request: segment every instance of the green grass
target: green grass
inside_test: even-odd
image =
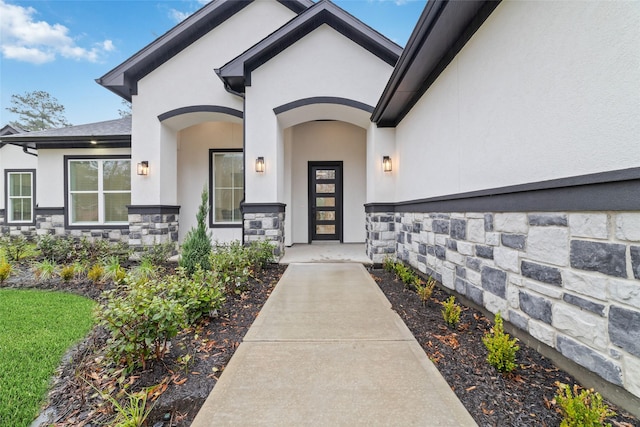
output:
[[[62,357],[69,347],[88,333],[93,323],[92,310],[94,306],[94,301],[78,296],[64,293],[30,290],[0,289],[0,426],[28,426],[37,415],[46,395],[50,380]]]

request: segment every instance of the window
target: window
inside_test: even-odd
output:
[[[212,224],[237,223],[241,223],[242,217],[240,210],[240,203],[243,199],[244,187],[243,158],[243,154],[240,150],[233,151],[211,151],[211,157],[210,161],[211,169],[211,182],[212,193],[210,197],[212,205]]]
[[[33,223],[34,221],[34,178],[34,171],[7,171],[6,177],[7,193],[7,223]]]
[[[70,225],[97,224],[111,224],[115,225],[128,223],[128,207],[131,201],[130,170],[130,159],[73,159],[68,161],[68,220]]]

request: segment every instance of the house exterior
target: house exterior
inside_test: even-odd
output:
[[[181,240],[194,223],[201,190],[208,188],[211,205],[209,227],[216,241],[268,239],[281,254],[289,245],[324,240],[366,243],[368,256],[377,264],[388,256],[400,258],[467,300],[503,317],[549,354],[572,361],[610,384],[609,397],[627,408],[640,407],[640,145],[640,4],[636,2],[428,2],[404,50],[328,1],[216,1],[206,6],[98,80],[101,85],[133,103],[130,126],[108,122],[61,130],[0,138],[38,150],[36,232],[79,235],[127,241],[134,246]]]
[[[33,152],[22,146],[0,142],[0,187],[4,194],[0,199],[0,234],[18,234],[22,232],[31,233],[35,228],[35,188],[37,160]],[[0,137],[23,133],[22,129],[6,124],[0,131]]]

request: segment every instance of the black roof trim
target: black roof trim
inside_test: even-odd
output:
[[[207,112],[220,113],[230,115],[241,119],[245,116],[242,111],[227,107],[214,105],[197,105],[195,106],[183,107],[169,111],[158,116],[158,120],[161,122],[173,117],[178,116],[184,114],[200,112]]]
[[[369,213],[382,212],[554,212],[577,211],[632,211],[640,209],[640,167],[556,179],[448,195],[422,199],[404,201],[396,203],[373,203],[365,204],[365,211]]]
[[[285,212],[286,204],[277,202],[271,203],[246,203],[242,202],[240,206],[241,211],[243,214],[252,213],[278,213]]]
[[[274,57],[299,40],[320,26],[326,24],[372,53],[390,65],[394,67],[403,49],[395,43],[334,4],[328,0],[322,0],[309,8],[258,43],[216,71],[219,77],[225,82],[225,86],[235,92],[243,93],[246,86],[251,86],[251,72]]]
[[[372,115],[372,120],[380,127],[396,127],[401,121],[499,4],[501,0],[471,0],[465,1],[429,0],[410,38]]]
[[[95,81],[99,84],[125,99],[131,102],[131,96],[137,94],[137,85],[138,81],[166,62],[194,42],[249,5],[254,0],[215,0],[200,9],[125,61]],[[299,13],[314,4],[311,0],[277,0],[295,13]]]
[[[313,97],[301,99],[279,106],[273,109],[274,113],[277,115],[293,109],[308,105],[317,104],[336,104],[343,105],[363,110],[369,113],[372,113],[374,108],[367,104],[347,98],[323,96],[321,97]]]

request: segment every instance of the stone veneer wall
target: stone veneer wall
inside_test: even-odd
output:
[[[91,241],[98,240],[108,240],[112,242],[128,242],[129,231],[127,228],[119,229],[85,228],[87,229],[67,229],[65,225],[63,213],[38,213],[36,210],[36,225],[30,225],[18,226],[12,225],[8,226],[4,224],[4,216],[0,215],[0,235],[18,236],[21,235],[29,238],[33,238],[46,235],[61,236],[68,236],[80,238],[86,238]]]
[[[397,257],[425,274],[433,276],[446,287],[459,293],[494,313],[499,311],[512,324],[608,381],[640,397],[640,212],[468,213],[367,213],[367,250],[373,262],[381,262],[389,251],[392,231],[395,242]]]
[[[369,258],[376,264],[382,263],[386,257],[395,256],[396,250],[395,215],[393,212],[374,212],[366,214],[366,252]]]
[[[270,212],[260,213],[252,212],[243,214],[244,234],[245,243],[249,243],[255,241],[265,240],[271,242],[274,247],[274,254],[278,259],[282,257],[284,253],[284,231],[285,211],[281,212]]]
[[[178,242],[179,218],[179,214],[153,213],[155,214],[141,213],[129,213],[128,217],[129,221],[128,238],[129,246],[136,247],[141,247],[152,246],[156,244],[163,244],[169,242]]]

